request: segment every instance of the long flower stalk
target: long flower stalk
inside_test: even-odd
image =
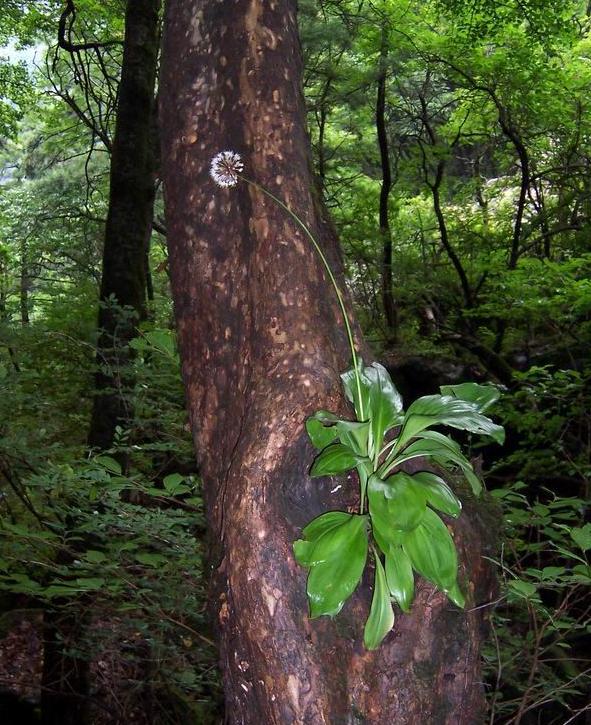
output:
[[[210,173],[214,181],[222,187],[228,187],[236,185],[238,180],[242,180],[267,196],[286,212],[291,219],[298,225],[311,243],[325,270],[336,295],[344,323],[349,346],[351,352],[359,403],[359,413],[361,421],[365,418],[357,354],[355,348],[352,331],[342,294],[328,261],[319,244],[310,230],[299,216],[274,194],[256,182],[242,174],[243,163],[238,153],[230,151],[222,151],[211,160]]]

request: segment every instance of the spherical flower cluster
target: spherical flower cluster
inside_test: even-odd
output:
[[[221,187],[228,187],[235,186],[238,182],[238,176],[243,170],[244,166],[240,155],[233,151],[226,150],[215,155],[211,161],[210,166],[210,174],[214,182]]]

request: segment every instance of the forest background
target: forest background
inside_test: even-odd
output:
[[[299,19],[305,66],[304,87],[318,189],[341,239],[348,287],[367,339],[408,402],[445,384],[470,380],[500,384],[504,394],[492,413],[508,430],[504,448],[471,443],[471,453],[503,515],[496,566],[500,585],[483,654],[490,723],[588,723],[591,524],[586,523],[590,468],[591,206],[591,8],[582,2],[427,2],[301,1]],[[0,7],[0,44],[35,49],[35,63],[18,62],[7,49],[0,64],[0,598],[0,686],[6,706],[37,717],[40,706],[55,707],[55,667],[66,659],[87,663],[92,722],[219,722],[221,703],[216,651],[206,611],[205,528],[199,477],[188,427],[176,348],[157,153],[144,153],[142,175],[154,189],[154,205],[137,268],[146,296],[137,303],[105,290],[104,252],[115,119],[124,94],[120,86],[125,13],[124,2],[8,2]],[[97,405],[116,399],[118,421],[107,434],[97,422]]]

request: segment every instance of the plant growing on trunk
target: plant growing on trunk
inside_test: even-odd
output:
[[[347,420],[325,410],[318,411],[305,422],[309,438],[318,452],[310,470],[311,477],[336,476],[356,469],[359,482],[359,512],[329,511],[313,519],[302,531],[303,537],[293,544],[296,561],[308,569],[307,592],[311,618],[337,615],[359,584],[371,551],[375,569],[373,598],[363,637],[366,649],[376,649],[394,625],[393,601],[406,613],[413,603],[415,571],[448,595],[457,606],[463,608],[466,601],[457,580],[458,562],[455,544],[441,514],[456,518],[461,514],[461,502],[437,471],[462,471],[476,496],[480,494],[483,485],[456,441],[433,428],[446,426],[490,437],[502,444],[505,430],[483,413],[500,397],[496,386],[467,383],[440,387],[441,394],[420,397],[404,412],[402,399],[385,368],[377,362],[367,367],[357,354],[343,296],[320,245],[298,215],[272,193],[242,174],[243,162],[235,151],[221,151],[211,160],[210,174],[220,187],[233,187],[242,179],[276,202],[304,232],[320,259],[336,295],[346,329],[353,365],[341,378],[346,398],[354,406],[355,420]],[[401,466],[414,459],[422,461],[421,471],[405,472]]]

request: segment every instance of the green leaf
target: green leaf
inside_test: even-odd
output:
[[[172,358],[176,358],[176,345],[174,332],[166,329],[155,329],[144,334],[144,337],[150,346],[166,356]]]
[[[121,466],[113,457],[102,455],[94,458],[94,462],[109,471],[118,475],[121,475],[122,471]]]
[[[292,547],[293,549],[295,559],[300,565],[308,568],[312,566],[312,556],[315,544],[315,541],[310,541],[302,539],[299,539],[294,542]]]
[[[401,453],[395,457],[396,466],[414,458],[421,457],[430,458],[437,463],[447,468],[450,462],[460,467],[471,486],[475,496],[482,491],[482,483],[473,470],[471,463],[463,456],[457,443],[445,436],[435,431],[423,431],[417,440],[413,442]]]
[[[315,518],[303,529],[302,533],[306,539],[314,541],[327,530],[335,526],[343,524],[350,519],[351,514],[341,511],[329,511]]]
[[[404,613],[409,611],[414,597],[414,576],[410,559],[401,546],[391,547],[385,558],[385,570],[388,586],[390,593]]]
[[[96,550],[87,550],[84,555],[84,558],[89,562],[98,564],[104,562],[107,558],[104,552]]]
[[[387,509],[392,526],[398,530],[407,531],[416,527],[421,521],[426,511],[426,496],[419,487],[414,485],[412,478],[404,472],[398,472],[383,482],[376,476],[369,477],[368,489],[376,487],[381,490],[388,500]]]
[[[584,551],[586,551],[591,548],[591,523],[587,523],[581,528],[574,528],[569,531],[570,535],[574,542]]]
[[[393,384],[387,369],[378,363],[374,363],[371,367],[365,368],[365,374],[370,383],[369,406],[369,416],[371,423],[372,440],[374,449],[373,453],[374,457],[381,451],[385,433],[392,428],[401,423],[403,419],[402,410],[402,398]]]
[[[492,437],[495,441],[502,444],[504,440],[504,429],[482,414],[476,404],[450,396],[432,395],[422,397],[413,402],[406,413],[400,437],[396,445],[396,449],[400,450],[414,437],[424,429],[434,425],[445,425],[475,433]]]
[[[163,479],[163,485],[168,494],[172,494],[176,493],[180,485],[185,481],[185,477],[177,473],[172,474],[168,475]]]
[[[334,424],[329,425],[325,425],[322,419],[317,416],[325,411],[319,411],[307,419],[306,424],[306,429],[313,446],[319,450],[323,449],[334,441],[338,436],[338,432]]]
[[[356,454],[350,447],[339,443],[334,443],[325,448],[316,458],[310,471],[310,477],[316,477],[337,475],[347,471],[355,467],[362,458]]]
[[[351,522],[354,516],[357,520],[361,518],[365,519],[368,517],[360,517],[341,511],[331,511],[323,514],[312,521],[302,531],[304,538],[293,543],[294,556],[300,565],[310,567],[331,557],[330,548],[337,549],[342,545],[342,540],[349,536]],[[315,548],[320,542],[320,548],[315,554]]]
[[[447,385],[439,387],[443,396],[449,396],[473,403],[481,413],[483,412],[499,399],[500,395],[500,391],[496,386],[490,385],[482,385],[472,382],[467,382],[455,385]]]
[[[427,508],[423,521],[414,529],[404,534],[402,545],[414,568],[424,577],[444,591],[450,590],[456,581],[458,564],[456,548],[448,529],[438,515],[432,510]]]
[[[336,422],[336,428],[342,443],[349,446],[356,454],[364,458],[368,458],[369,422],[341,421]]]
[[[97,590],[103,588],[105,584],[105,579],[100,577],[84,577],[82,578],[75,578],[75,584],[82,590]]]
[[[387,553],[391,546],[395,546],[401,543],[403,532],[395,530],[392,521],[391,513],[388,506],[389,502],[386,498],[380,486],[380,483],[387,485],[379,480],[376,476],[372,476],[373,481],[373,485],[368,487],[367,491],[373,535],[382,552]]]
[[[163,555],[154,553],[142,552],[134,554],[134,557],[138,562],[146,566],[159,567],[167,563],[168,559]]]
[[[520,598],[529,599],[537,598],[537,590],[534,584],[519,579],[515,579],[508,582],[509,589]]]
[[[465,606],[465,599],[464,595],[459,586],[456,579],[456,581],[450,588],[445,590],[445,592],[450,600],[460,608],[463,609]]]
[[[323,536],[337,536],[341,544],[340,548],[334,550],[331,560],[312,565],[307,582],[307,591],[310,607],[310,617],[314,618],[325,615],[332,616],[337,614],[356,588],[361,578],[366,562],[368,546],[367,531],[367,517],[352,515],[349,522],[336,529],[332,529]]]
[[[373,650],[377,648],[394,625],[394,614],[389,595],[385,572],[379,557],[375,556],[375,575],[373,597],[369,616],[366,622],[364,633],[364,644],[367,650]]]
[[[365,376],[362,358],[358,358],[358,367],[359,389],[354,367],[341,375],[346,398],[353,404],[357,417],[359,421],[364,421],[368,419],[368,412],[370,408],[370,397],[371,381]],[[359,395],[360,391],[361,397]]]
[[[415,473],[412,477],[413,482],[422,488],[428,504],[434,508],[453,517],[458,517],[461,512],[461,503],[443,479],[431,472],[425,471]]]

